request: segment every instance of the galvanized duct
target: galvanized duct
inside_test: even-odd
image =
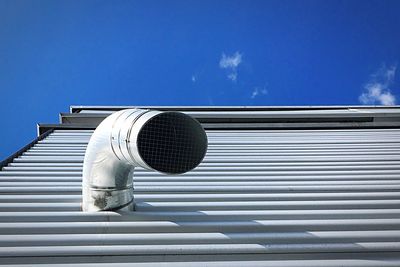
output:
[[[149,170],[155,170],[167,174],[181,174],[193,169],[200,163],[205,155],[207,147],[207,137],[202,127],[197,121],[185,114],[176,112],[164,112],[135,109],[127,109],[115,113],[107,117],[96,129],[91,137],[86,150],[83,167],[83,187],[82,192],[83,196],[82,207],[83,211],[93,211],[116,210],[123,208],[133,210],[133,188],[132,179],[134,168],[139,166]]]

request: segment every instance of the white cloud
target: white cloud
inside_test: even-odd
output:
[[[251,98],[253,99],[257,97],[257,96],[264,95],[265,95],[269,92],[264,88],[255,87],[253,91],[252,90]]]
[[[238,52],[235,52],[235,54],[231,56],[227,56],[223,53],[219,64],[221,68],[234,68],[238,67],[241,62],[242,55]]]
[[[194,84],[197,80],[197,77],[194,75],[193,76],[192,74],[191,79]]]
[[[393,65],[389,67],[383,65],[378,71],[371,76],[370,80],[364,87],[365,91],[359,96],[359,101],[363,104],[367,105],[368,104],[393,105],[397,104],[396,103],[396,97],[390,91],[390,86],[393,82],[395,75],[397,66]]]
[[[227,71],[227,78],[231,80],[232,81],[236,81],[237,79],[237,69],[240,64],[242,61],[242,54],[240,54],[237,50],[232,56],[228,56],[223,53],[219,63],[220,68],[222,69],[226,69]]]

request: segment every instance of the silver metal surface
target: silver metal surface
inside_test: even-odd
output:
[[[85,152],[68,151],[62,150],[64,156],[84,156],[82,176],[82,211],[91,211],[118,210],[123,208],[129,210],[134,210],[133,177],[136,166],[169,174],[173,173],[180,174],[190,170],[197,166],[204,157],[207,147],[206,134],[198,122],[186,115],[175,112],[163,112],[138,109],[126,109],[114,113],[101,122],[91,136],[70,136],[69,141],[83,142],[88,144]],[[6,170],[22,173],[26,171],[43,171],[53,173],[68,171],[72,174],[80,175],[81,167],[70,167],[42,167],[35,169],[35,167],[6,167]],[[29,156],[58,156],[58,151],[28,151],[23,154]],[[55,135],[47,138],[45,143],[53,141],[62,143],[66,137]],[[49,186],[54,183],[38,182],[40,186]],[[58,183],[59,186],[68,185],[75,185],[70,183]],[[12,182],[9,186],[13,186]]]
[[[231,130],[208,131],[209,147],[205,159],[196,170],[179,176],[166,176],[136,167],[134,180],[136,212],[80,212],[83,154],[93,130],[57,130],[0,171],[0,263],[19,266],[261,266],[400,266],[400,129],[276,130]]]

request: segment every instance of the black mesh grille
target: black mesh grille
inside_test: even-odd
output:
[[[176,112],[166,112],[155,116],[148,121],[142,128],[139,133],[137,141],[137,145],[139,153],[142,158],[149,166],[158,171],[171,174],[177,174],[186,172],[196,167],[203,159],[207,149],[207,137],[202,127],[197,121],[185,114]]]

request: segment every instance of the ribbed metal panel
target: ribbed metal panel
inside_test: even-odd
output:
[[[73,264],[79,266],[108,266],[112,263],[122,266],[184,266],[400,266],[400,130],[392,129],[348,130],[238,130],[208,131],[209,149],[204,162],[192,172],[178,176],[165,176],[138,168],[134,179],[136,211],[130,214],[110,212],[86,213],[80,212],[81,192],[81,175],[84,152],[92,130],[56,130],[0,171],[0,264],[12,264],[53,266],[57,264]]]

